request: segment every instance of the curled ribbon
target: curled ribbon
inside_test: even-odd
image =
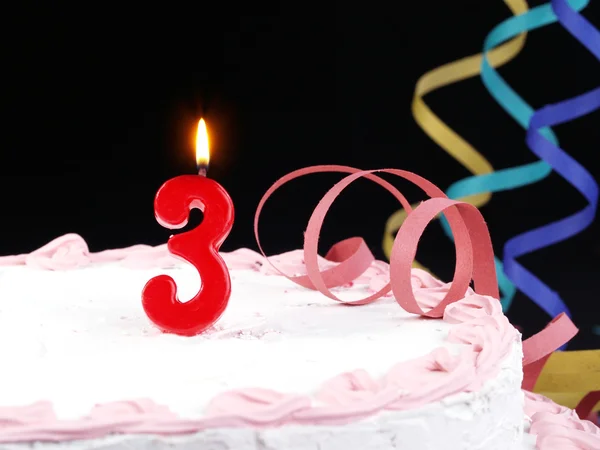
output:
[[[469,78],[479,74],[483,55],[481,52],[444,65],[430,71],[421,76],[416,85],[412,105],[414,119],[427,135],[451,156],[459,162],[473,174],[486,174],[495,171],[490,163],[468,142],[445,124],[427,105],[423,100],[424,96],[440,88]],[[491,64],[496,67],[500,66],[510,61],[520,52],[524,45],[527,33],[523,33],[508,42],[502,44],[491,50],[489,56]],[[397,211],[389,217],[386,223],[383,241],[383,249],[386,256],[390,259],[395,234],[401,226],[408,214],[408,209]],[[514,289],[501,270],[496,272],[500,283],[500,288],[503,294],[501,299],[504,309],[508,308],[514,294]],[[491,196],[489,192],[480,191],[472,195],[458,195],[452,197],[479,207],[489,202]],[[523,0],[504,0],[508,7],[515,15],[520,14],[528,10],[528,4]],[[422,267],[416,260],[414,266]]]
[[[464,297],[472,279],[476,293],[498,298],[499,294],[493,257],[493,251],[487,227],[478,209],[468,203],[450,199],[437,187],[425,179],[411,172],[393,169],[363,171],[351,167],[331,165],[309,167],[292,172],[274,183],[261,199],[256,211],[254,223],[255,237],[261,252],[268,262],[281,274],[301,286],[317,290],[333,300],[350,305],[357,305],[371,303],[391,291],[401,307],[407,311],[427,317],[441,317],[447,305]],[[330,288],[347,284],[367,269],[374,259],[361,238],[351,238],[336,244],[328,254],[334,255],[338,263],[336,272],[329,268],[321,272],[317,261],[319,233],[326,214],[335,199],[347,186],[361,177],[365,177],[377,183],[393,194],[409,213],[395,238],[392,248],[390,262],[390,280],[379,292],[354,302],[344,302],[331,292]],[[331,188],[319,203],[311,215],[305,233],[303,249],[307,275],[300,277],[283,273],[265,254],[259,236],[259,218],[268,198],[282,185],[299,177],[321,172],[338,172],[350,174]],[[444,299],[430,310],[424,310],[416,301],[411,283],[411,269],[420,237],[428,224],[440,213],[445,214],[455,237],[456,261],[454,278]],[[524,389],[532,389],[537,383],[544,365],[549,361],[554,364],[558,354],[552,352],[576,335],[577,329],[565,313],[556,317],[546,328],[523,343]],[[391,174],[411,181],[422,189],[431,197],[413,210],[403,195],[388,182],[375,175],[380,172]],[[593,396],[584,398],[578,408],[585,412],[590,406]],[[578,359],[578,368],[585,370],[582,359]],[[575,352],[562,352],[567,355]]]
[[[433,198],[422,203],[410,214],[396,237],[391,255],[390,270],[390,281],[379,292],[358,301],[348,303],[353,305],[371,303],[391,291],[400,305],[407,311],[431,317],[441,317],[447,305],[464,297],[471,279],[475,282],[476,292],[483,295],[489,295],[495,298],[499,297],[493,262],[493,252],[490,237],[480,212],[473,206],[463,202],[448,199],[440,188],[427,180],[411,172],[394,169],[363,171],[351,167],[331,165],[309,167],[292,172],[279,180],[265,193],[257,208],[254,224],[255,235],[260,251],[273,267],[290,280],[302,286],[311,288],[336,301],[341,301],[328,288],[349,283],[372,263],[372,254],[366,262],[361,264],[357,245],[354,251],[345,251],[334,277],[330,269],[321,272],[317,261],[319,233],[327,211],[337,196],[351,183],[359,178],[364,177],[376,182],[394,195],[409,212],[413,210],[402,194],[389,183],[373,174],[377,172],[388,173],[411,181]],[[325,195],[311,215],[304,237],[304,259],[307,271],[306,277],[298,277],[283,273],[266,256],[261,244],[258,229],[260,214],[268,198],[282,185],[296,178],[317,172],[339,172],[351,174],[338,183]],[[411,268],[419,239],[428,223],[440,212],[445,213],[455,234],[456,262],[454,279],[449,291],[441,303],[428,311],[424,311],[416,304],[410,281]]]

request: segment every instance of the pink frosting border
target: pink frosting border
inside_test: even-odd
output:
[[[568,408],[559,405],[544,396],[525,391],[525,412],[530,423],[529,433],[536,436],[536,448],[540,450],[569,450],[600,449],[600,428],[588,420],[581,420],[576,412]]]
[[[407,410],[440,400],[454,394],[479,390],[484,382],[496,375],[499,370],[498,362],[507,356],[520,336],[503,314],[498,299],[475,294],[469,290],[466,298],[448,306],[442,320],[455,325],[448,336],[448,341],[466,344],[468,348],[458,356],[452,356],[445,348],[439,348],[424,357],[397,364],[382,378],[376,379],[363,370],[341,374],[325,382],[312,397],[256,388],[242,389],[221,393],[211,400],[202,419],[187,419],[179,417],[167,408],[146,399],[117,402],[95,406],[86,417],[75,420],[58,420],[49,401],[18,407],[0,407],[0,442],[60,441],[97,438],[116,433],[174,435],[192,433],[211,428],[234,427],[266,427],[287,424],[346,424],[388,410]],[[124,266],[135,268],[170,267],[177,263],[165,247],[138,246],[92,254],[80,235],[65,235],[30,254],[0,258],[0,265],[25,265],[46,270],[67,270],[98,262],[121,261]],[[531,433],[538,435],[539,449],[580,448],[577,443],[600,439],[600,431],[590,422],[579,421],[575,413],[534,394],[527,394],[526,405],[532,418]],[[412,285],[421,307],[432,308],[442,300],[450,287],[422,271],[413,270]],[[279,274],[258,253],[245,249],[222,255],[230,269],[252,269],[271,276]],[[355,282],[368,285],[375,292],[389,281],[389,265],[378,260]],[[288,273],[305,273],[303,252],[295,251],[271,258]],[[322,259],[318,262],[324,267],[331,263]],[[562,425],[559,433],[555,425]]]

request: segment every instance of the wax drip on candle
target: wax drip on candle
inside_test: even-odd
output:
[[[209,143],[208,134],[205,121],[202,118],[199,120],[196,138],[196,158],[198,173],[201,176],[207,176],[207,171],[208,171],[210,155],[209,154]]]

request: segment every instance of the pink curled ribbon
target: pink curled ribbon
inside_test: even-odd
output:
[[[333,300],[352,305],[361,305],[374,302],[391,290],[401,307],[410,312],[430,317],[441,317],[446,306],[464,297],[472,278],[479,294],[499,297],[494,266],[490,259],[492,252],[491,240],[482,216],[476,208],[465,203],[448,199],[442,190],[426,179],[411,172],[395,169],[385,169],[365,171],[346,166],[329,165],[309,167],[295,171],[278,180],[269,188],[260,201],[255,214],[254,227],[255,235],[260,252],[277,271],[290,280],[304,287],[317,290]],[[318,265],[318,243],[320,231],[327,212],[337,197],[350,183],[363,177],[375,182],[393,194],[410,214],[397,235],[391,256],[390,271],[390,282],[374,294],[359,300],[346,303],[331,292],[329,288],[349,283],[363,273],[375,259],[361,238],[353,238],[336,244],[329,253],[336,253],[338,265],[321,272]],[[321,200],[311,215],[306,229],[303,249],[307,275],[298,277],[286,274],[276,267],[266,255],[261,244],[258,229],[260,214],[268,198],[282,185],[294,179],[305,175],[323,172],[338,172],[351,174],[333,186]],[[454,279],[448,292],[442,301],[429,311],[423,311],[416,302],[411,283],[411,268],[419,239],[428,223],[440,212],[445,213],[456,237],[455,246],[457,254]],[[433,198],[424,202],[413,212],[405,197],[389,183],[373,173],[387,173],[401,177],[417,185]]]
[[[600,390],[588,392],[581,400],[575,409],[580,418],[584,418],[588,417],[593,418],[592,413],[593,409],[600,401]]]
[[[449,199],[442,190],[426,179],[411,172],[396,169],[362,170],[346,166],[334,165],[322,165],[299,169],[277,180],[262,197],[255,213],[254,226],[255,237],[260,251],[271,266],[283,276],[305,288],[317,290],[329,298],[347,305],[362,305],[374,302],[391,290],[400,306],[408,312],[429,317],[441,317],[449,304],[464,298],[472,280],[477,294],[499,298],[491,239],[483,217],[477,208],[467,203]],[[356,301],[344,301],[333,294],[330,288],[347,284],[362,274],[375,259],[363,239],[355,237],[335,244],[325,258],[338,264],[321,272],[318,263],[318,244],[320,231],[327,212],[335,200],[348,185],[363,177],[375,182],[390,192],[409,213],[407,218],[396,235],[390,258],[390,281],[376,293]],[[266,255],[262,247],[259,235],[259,219],[265,203],[275,191],[288,182],[307,174],[333,172],[350,174],[334,185],[325,195],[312,213],[305,232],[303,251],[307,274],[303,276],[295,276],[284,273]],[[423,310],[416,300],[411,283],[411,269],[420,238],[428,224],[440,213],[444,213],[455,237],[456,259],[454,277],[447,293],[440,303],[428,310]],[[523,342],[524,389],[532,389],[551,353],[572,338],[578,330],[566,314],[559,314],[542,331]],[[408,200],[393,186],[375,173],[387,173],[406,179],[419,187],[431,197],[412,210]]]
[[[338,172],[355,174],[362,173],[359,169],[346,166],[334,165],[322,165],[304,168],[294,171],[277,180],[264,194],[257,207],[254,220],[254,230],[256,242],[260,252],[269,264],[279,273],[293,282],[306,288],[318,290],[324,295],[336,301],[351,305],[363,305],[373,302],[390,291],[389,283],[373,295],[363,299],[350,302],[345,302],[334,295],[328,288],[345,285],[357,278],[367,270],[375,259],[373,255],[362,238],[355,237],[337,243],[330,249],[325,258],[339,264],[322,272],[318,268],[317,256],[318,252],[317,247],[320,229],[329,206],[325,206],[324,201],[331,200],[330,205],[334,198],[328,197],[323,198],[311,216],[311,221],[305,233],[304,256],[307,272],[306,276],[294,276],[286,274],[275,265],[271,259],[267,257],[260,240],[258,228],[260,215],[265,204],[275,191],[288,182],[303,176],[316,173]],[[402,194],[390,183],[370,173],[364,176],[375,182],[388,190],[410,212],[410,204]]]
[[[578,330],[570,319],[564,312],[557,316],[542,330],[523,342],[523,348],[524,356],[523,360],[524,372],[524,377],[522,385],[523,389],[530,391],[533,390],[545,364],[553,352],[571,340],[577,334]]]

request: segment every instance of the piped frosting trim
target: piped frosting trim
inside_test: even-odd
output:
[[[540,450],[585,450],[600,449],[600,428],[588,420],[581,420],[576,412],[568,408],[559,405],[544,396],[525,391],[525,413],[530,423],[529,433],[536,436],[536,448]]]

